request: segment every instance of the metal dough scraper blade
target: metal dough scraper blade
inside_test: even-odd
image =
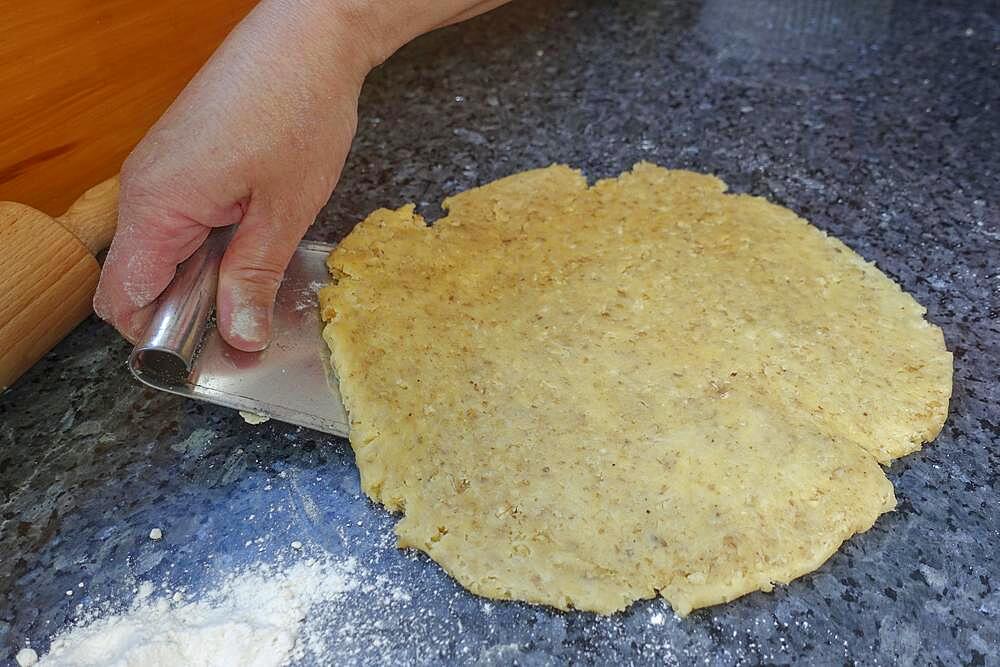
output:
[[[234,349],[223,341],[212,321],[220,260],[230,238],[230,230],[214,230],[200,249],[179,267],[174,280],[164,293],[149,328],[129,357],[129,367],[137,379],[155,389],[269,417],[340,436],[348,434],[348,419],[340,398],[337,381],[330,365],[328,350],[321,336],[321,325],[316,290],[330,281],[325,261],[333,246],[304,241],[294,255],[278,293],[274,312],[272,341],[268,348],[255,354]]]

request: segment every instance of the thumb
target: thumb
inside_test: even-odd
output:
[[[275,297],[289,262],[305,232],[314,220],[319,209],[290,216],[288,212],[300,207],[284,206],[275,201],[252,199],[250,204],[221,261],[217,297],[217,315],[219,331],[224,340],[235,348],[246,351],[259,351],[266,347],[270,339]]]

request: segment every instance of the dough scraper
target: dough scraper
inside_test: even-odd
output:
[[[304,241],[294,254],[278,292],[274,312],[271,344],[263,352],[243,352],[226,344],[215,327],[213,316],[220,261],[231,235],[231,229],[214,229],[199,250],[179,266],[174,279],[162,296],[149,327],[130,355],[128,366],[136,378],[152,388],[283,421],[340,436],[348,435],[348,419],[340,398],[338,384],[329,361],[329,352],[321,336],[322,327],[316,291],[330,280],[325,261],[333,245]]]

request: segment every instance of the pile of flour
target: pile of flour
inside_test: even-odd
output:
[[[194,601],[185,601],[179,593],[169,597],[155,597],[152,583],[144,582],[125,612],[77,623],[53,637],[50,650],[38,663],[40,667],[112,667],[132,665],[151,667],[242,665],[249,667],[277,667],[301,657],[306,649],[299,636],[305,616],[314,604],[332,599],[357,587],[356,562],[352,560],[336,563],[325,560],[303,560],[284,568],[260,565],[227,577],[214,590]]]

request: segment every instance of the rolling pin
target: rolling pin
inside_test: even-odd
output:
[[[54,218],[30,207],[12,202],[0,202],[0,393],[4,390],[92,312],[92,301],[101,269],[95,257],[110,245],[117,223],[118,180],[116,176],[88,190],[61,216]]]

